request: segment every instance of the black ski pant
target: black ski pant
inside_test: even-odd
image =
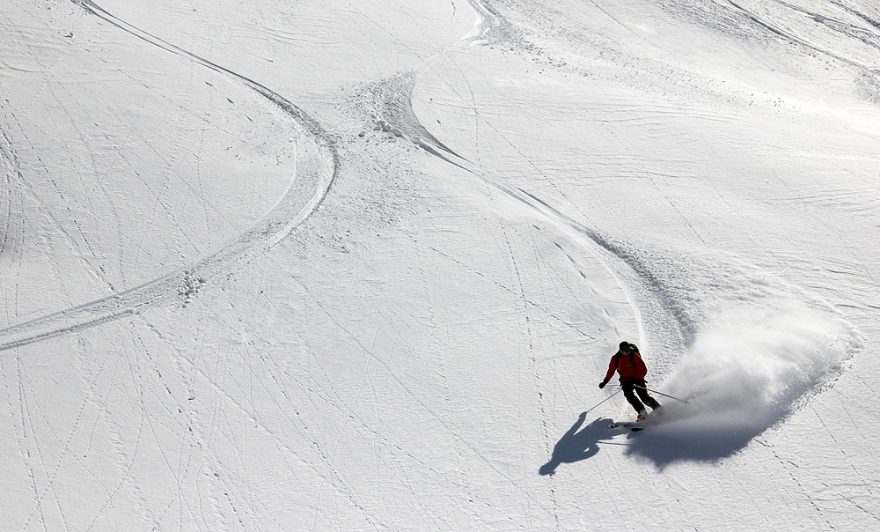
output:
[[[632,381],[621,381],[621,387],[625,397],[638,413],[646,409],[642,402],[653,409],[657,409],[661,406],[647,391],[645,379]]]

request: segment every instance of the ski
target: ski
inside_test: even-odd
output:
[[[620,422],[615,422],[610,424],[608,428],[621,428],[628,429],[632,432],[637,432],[645,429],[646,428],[643,424],[643,422],[628,422],[622,421]]]

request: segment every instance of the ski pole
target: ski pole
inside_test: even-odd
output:
[[[676,400],[683,403],[688,404],[688,401],[679,398],[668,394],[644,387],[636,385],[635,387],[637,387],[657,394],[666,397]]]
[[[602,404],[606,402],[622,391],[623,390],[617,390],[617,391],[613,393],[609,396],[592,407],[582,412],[582,414],[586,414],[588,413]]]
[[[662,392],[638,385],[634,385],[634,387],[658,394],[659,395],[673,399],[679,401],[688,405],[688,401],[679,398]],[[611,384],[614,386],[621,387],[621,385]]]

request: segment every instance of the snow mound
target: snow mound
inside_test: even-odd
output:
[[[720,315],[699,333],[678,368],[665,383],[663,389],[671,395],[687,400],[687,404],[663,397],[662,423],[643,438],[635,439],[629,453],[644,456],[661,466],[679,460],[720,460],[746,446],[749,441],[790,414],[809,395],[836,373],[841,364],[859,345],[855,332],[844,322],[822,311],[792,304],[773,306],[747,306]]]

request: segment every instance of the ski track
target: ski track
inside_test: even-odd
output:
[[[683,316],[668,296],[663,295],[663,283],[636,256],[625,244],[616,242],[565,214],[541,198],[523,189],[500,184],[470,168],[466,163],[453,163],[463,169],[484,183],[525,207],[531,214],[536,214],[561,230],[595,257],[617,283],[626,296],[630,306],[633,310],[639,337],[646,339],[644,317],[635,292],[654,294],[660,309],[667,315],[658,319],[673,323],[678,329],[676,344],[669,347],[669,351],[682,352],[685,341],[691,336],[693,324]],[[450,163],[446,157],[435,152],[431,153]],[[502,287],[513,292],[517,290],[506,287]]]
[[[472,166],[471,162],[459,155],[439,142],[416,117],[409,101],[408,108],[410,112],[396,118],[401,122],[392,122],[396,131],[400,131],[402,136],[436,157],[465,171],[504,195],[514,200],[532,214],[536,214],[553,225],[559,228],[582,247],[586,248],[602,265],[616,282],[626,296],[633,313],[641,344],[646,338],[645,319],[636,293],[647,294],[655,299],[658,307],[665,315],[654,319],[671,324],[678,330],[671,343],[664,346],[666,353],[680,353],[684,351],[684,344],[692,335],[692,324],[669,297],[663,294],[663,283],[637,257],[634,251],[622,243],[618,243],[570,217],[544,200],[526,190],[499,183]],[[512,145],[528,163],[541,172],[519,149]],[[517,292],[520,297],[525,297],[520,291],[499,285],[512,293]],[[486,28],[500,26],[504,24],[482,24]],[[525,302],[532,306],[539,306],[526,298]],[[417,122],[407,124],[408,118]],[[406,94],[411,99],[411,88]],[[664,360],[668,366],[671,361]]]
[[[0,172],[2,172],[3,186],[3,196],[0,200],[2,204],[2,208],[0,208],[0,227],[0,255],[7,251],[10,244],[9,239],[13,217],[12,215],[13,193],[16,189],[11,186],[11,181],[14,176],[20,175],[20,171],[12,147],[11,142],[5,131],[0,130]]]
[[[656,307],[665,315],[653,319],[670,324],[678,331],[664,349],[667,353],[683,352],[686,339],[690,336],[692,325],[663,293],[661,281],[637,257],[625,244],[616,242],[572,218],[539,197],[525,190],[499,183],[476,168],[474,164],[439,141],[419,120],[412,108],[412,91],[415,80],[410,75],[400,75],[371,92],[384,104],[383,115],[379,123],[382,127],[418,146],[428,153],[466,172],[515,202],[527,211],[538,216],[560,229],[580,246],[585,248],[602,264],[624,293],[632,309],[640,342],[645,343],[646,335],[645,319],[640,305],[639,295],[656,298]],[[496,29],[504,28],[503,36],[508,36],[514,31],[513,26],[483,2],[472,2],[473,8],[483,16],[477,35],[462,40],[458,46],[465,47],[483,38],[490,38]],[[447,55],[451,50],[445,50],[425,60],[416,72],[428,70],[431,63],[439,57]],[[537,172],[550,181],[523,152],[511,144]],[[519,290],[502,287],[522,296]],[[391,95],[376,94],[386,92]]]
[[[90,0],[70,0],[76,5],[125,32],[152,45],[236,80],[266,99],[295,121],[302,130],[300,135],[301,145],[297,145],[297,169],[285,194],[257,224],[226,245],[186,267],[180,268],[133,288],[77,306],[41,317],[0,330],[0,351],[6,350],[76,332],[134,314],[181,296],[187,301],[195,294],[203,283],[246,264],[281,241],[310,215],[324,200],[337,176],[339,157],[331,136],[317,122],[288,100],[260,83],[181,48],[114,16]],[[296,194],[295,186],[298,179],[313,184],[314,194],[305,201]]]
[[[661,320],[676,324],[679,331],[678,340],[672,348],[681,353],[691,326],[682,316],[675,312],[673,303],[662,297],[661,282],[643,265],[636,261],[633,255],[620,244],[568,216],[552,205],[526,190],[499,184],[471,168],[464,169],[497,190],[512,198],[554,225],[562,229],[578,243],[586,248],[603,266],[624,292],[633,311],[639,337],[641,342],[646,338],[644,318],[634,293],[633,281],[639,285],[643,293],[654,294],[660,293],[659,307],[667,316]],[[472,40],[498,38],[514,45],[521,44],[515,35],[519,31],[488,3],[481,0],[467,0],[482,19],[479,32]],[[507,143],[521,155],[525,161],[550,183],[549,178],[517,147],[508,139],[502,135]]]

